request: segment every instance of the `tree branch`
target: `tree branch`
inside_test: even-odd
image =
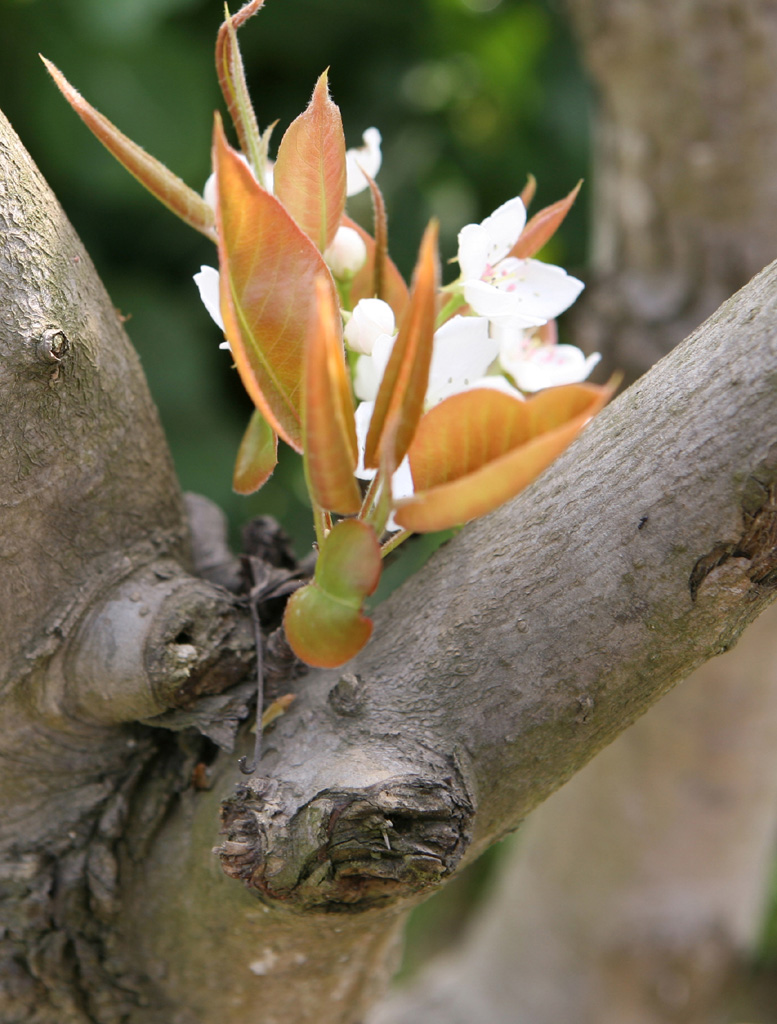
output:
[[[0,1018],[8,1022],[35,1018],[65,1024],[105,1018],[89,1000],[110,1001],[100,951],[119,893],[117,843],[129,820],[131,798],[147,771],[158,772],[144,815],[133,827],[140,848],[177,792],[189,779],[198,744],[173,748],[163,734],[137,728],[133,722],[233,685],[247,674],[254,658],[250,622],[230,594],[193,576],[183,505],[157,417],[135,354],[90,261],[56,201],[5,119],[0,116],[0,603],[0,886],[4,910],[0,937]]]

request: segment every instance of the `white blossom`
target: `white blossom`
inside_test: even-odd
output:
[[[452,395],[467,389],[484,376],[497,356],[499,348],[498,342],[490,337],[488,320],[482,317],[456,316],[444,324],[435,332],[433,351],[424,406],[428,409]]]
[[[346,172],[347,176],[346,193],[348,197],[358,194],[368,187],[368,182],[364,172],[371,178],[375,178],[381,166],[382,161],[381,142],[381,134],[377,128],[371,126],[362,135],[363,143],[362,147],[346,150]]]
[[[572,345],[555,343],[555,332],[552,332],[550,340],[542,338],[541,333],[501,326],[492,329],[499,340],[499,363],[504,372],[508,374],[522,391],[532,393],[549,387],[582,382],[588,377],[601,358],[598,353],[586,357],[580,349]]]
[[[525,226],[526,212],[519,196],[501,206],[479,224],[466,225],[459,233],[458,261],[462,271],[462,289],[465,300],[474,312],[491,320],[507,320],[514,328],[529,328],[539,326],[561,313],[573,303],[584,287],[583,283],[568,274],[561,268],[532,259],[519,259],[508,255]]]

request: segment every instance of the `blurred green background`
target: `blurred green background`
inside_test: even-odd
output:
[[[61,98],[36,55],[41,52],[60,67],[76,88],[125,132],[199,190],[207,178],[213,110],[222,109],[213,64],[213,47],[223,8],[220,0],[0,0],[0,104],[60,199],[91,254],[139,352],[170,443],[182,486],[214,498],[228,513],[235,539],[242,523],[262,511],[275,515],[291,533],[299,555],[307,551],[313,536],[296,456],[287,450],[274,477],[259,494],[244,499],[231,493],[231,467],[251,409],[227,354],[217,348],[221,337],[200,303],[191,277],[203,263],[215,264],[214,247],[162,208],[102,149]],[[375,124],[384,136],[384,163],[378,178],[388,205],[391,252],[403,273],[409,274],[424,225],[432,214],[440,219],[443,260],[455,256],[457,231],[466,223],[479,220],[522,189],[529,171],[539,179],[534,209],[560,198],[588,171],[589,96],[560,7],[551,0],[270,0],[265,8],[241,30],[240,41],[260,126],[279,119],[275,140],[306,104],[320,71],[329,66],[332,93],[343,114],[348,145],[359,145],[363,129]],[[456,933],[473,898],[487,882],[489,861],[481,861],[447,888],[444,899],[432,899],[412,924],[406,962],[411,965]],[[544,255],[579,274],[584,263],[588,189]],[[422,561],[429,542],[410,543],[404,563]],[[365,197],[356,197],[350,212],[369,226]],[[387,574],[389,581],[405,571],[400,565]]]

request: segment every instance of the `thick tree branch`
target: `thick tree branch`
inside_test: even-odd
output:
[[[0,896],[4,905],[0,939],[0,1017],[5,1021],[87,1021],[100,1016],[89,1000],[110,989],[98,954],[104,935],[96,922],[110,917],[118,890],[117,842],[128,822],[130,798],[152,764],[158,774],[155,796],[134,828],[142,846],[177,790],[187,783],[197,746],[175,751],[132,723],[233,684],[247,674],[254,657],[248,617],[228,593],[193,576],[183,505],[161,431],[137,358],[87,256],[56,201],[5,120],[0,116],[0,807]]]

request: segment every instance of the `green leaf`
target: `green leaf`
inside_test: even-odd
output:
[[[367,180],[371,195],[373,211],[373,226],[375,241],[375,246],[373,256],[373,290],[374,296],[382,300],[387,301],[388,286],[386,265],[388,257],[388,228],[386,208],[382,193],[375,181],[364,172],[362,172]]]
[[[321,253],[331,244],[343,213],[346,197],[345,142],[340,111],[329,97],[327,72],[323,72],[319,79],[308,107],[288,128],[281,141],[274,169],[274,193],[283,204],[299,226],[314,241]]]
[[[520,195],[525,208],[528,209],[535,195],[537,184],[535,176],[530,173],[527,176],[527,181]]]
[[[368,524],[356,519],[344,519],[335,525],[322,545],[313,581],[293,594],[287,605],[284,620],[287,638],[296,655],[309,664],[318,667],[335,667],[349,660],[367,643],[372,631],[372,623],[361,611],[364,599],[375,591],[380,577],[381,567],[380,547],[374,531]]]
[[[237,28],[263,6],[264,0],[252,0],[233,16],[229,15],[225,4],[225,19],[218,32],[216,47],[216,68],[220,87],[239,138],[241,149],[248,159],[262,184],[266,162],[266,147],[262,147],[262,139],[248,91],[242,59],[237,38]]]

